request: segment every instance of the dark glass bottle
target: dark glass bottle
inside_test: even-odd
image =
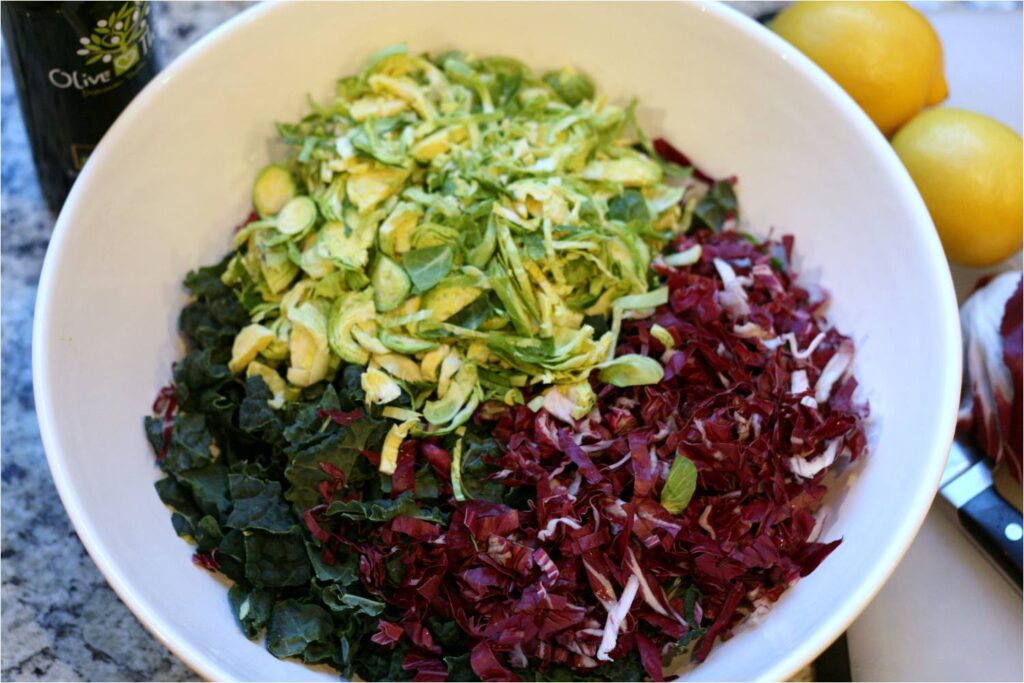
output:
[[[4,0],[0,5],[3,35],[11,65],[30,142],[38,178],[45,198],[52,209],[58,211],[91,152],[118,115],[138,92],[158,72],[150,13],[150,3],[133,0],[118,2],[41,2]]]

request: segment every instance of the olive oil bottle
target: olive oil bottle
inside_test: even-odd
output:
[[[60,209],[75,179],[105,132],[128,103],[158,71],[149,2],[133,0],[118,2],[42,2],[6,0],[0,4],[4,41],[12,69],[31,146],[37,174],[44,195],[53,212]]]

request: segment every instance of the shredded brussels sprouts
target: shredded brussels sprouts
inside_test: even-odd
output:
[[[295,149],[289,159],[262,169],[252,192],[259,217],[241,230],[224,280],[236,290],[254,321],[237,339],[232,371],[271,377],[300,388],[331,377],[343,363],[365,367],[363,383],[369,401],[407,405],[421,417],[420,431],[449,432],[465,422],[482,400],[523,403],[523,387],[540,384],[566,387],[553,398],[574,396],[595,367],[625,383],[657,381],[661,374],[653,368],[609,364],[623,310],[658,304],[664,290],[652,290],[651,258],[685,225],[680,201],[694,180],[661,162],[634,121],[633,108],[610,105],[587,76],[569,67],[539,76],[515,59],[448,53],[436,57],[414,56],[400,45],[377,53],[363,72],[340,80],[334,100],[297,122],[277,125],[281,138]],[[277,403],[295,393],[277,385]]]

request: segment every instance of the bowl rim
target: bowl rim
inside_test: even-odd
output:
[[[942,329],[934,335],[944,340],[947,372],[942,389],[947,419],[932,437],[932,448],[937,452],[919,478],[929,485],[919,486],[870,572],[864,574],[838,608],[833,610],[816,634],[796,645],[758,675],[758,680],[785,680],[811,661],[840,636],[876,596],[904,556],[923,523],[937,489],[953,438],[959,401],[962,355],[958,308],[951,274],[931,218],[910,176],[882,134],[850,96],[817,65],[791,45],[753,19],[726,5],[705,1],[690,3],[677,1],[728,25],[742,35],[779,55],[839,108],[865,144],[884,166],[890,182],[905,196],[916,219],[906,228],[917,231],[928,262],[938,271],[943,290],[935,293],[945,314]],[[41,438],[56,488],[80,540],[110,586],[147,630],[186,665],[206,680],[235,680],[234,676],[211,658],[182,644],[179,630],[141,597],[130,579],[122,571],[114,555],[108,551],[101,532],[93,524],[64,465],[65,458],[52,413],[53,383],[44,341],[52,337],[53,293],[59,262],[64,258],[66,237],[72,226],[77,206],[85,202],[97,162],[87,166],[72,189],[56,223],[42,267],[34,313],[32,347],[32,369],[35,405]],[[103,159],[124,131],[143,115],[152,100],[158,99],[163,84],[251,22],[261,20],[289,10],[290,3],[271,2],[244,10],[208,32],[169,64],[135,98],[112,125],[92,155]]]

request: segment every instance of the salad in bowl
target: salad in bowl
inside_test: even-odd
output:
[[[295,658],[367,680],[663,680],[668,662],[680,656],[697,664],[742,621],[762,613],[793,584],[816,569],[841,542],[824,538],[828,481],[867,450],[867,406],[853,374],[854,343],[829,322],[827,291],[799,276],[790,235],[759,237],[744,230],[736,179],[707,175],[664,138],[651,139],[637,122],[636,103],[612,104],[583,71],[569,67],[537,73],[515,59],[456,52],[419,56],[398,45],[375,53],[360,73],[339,80],[334,98],[276,130],[291,152],[254,173],[251,214],[224,238],[232,247],[222,261],[187,274],[188,301],[178,321],[186,346],[144,427],[164,477],[155,485],[177,533],[196,545],[193,563],[231,580],[226,599],[241,629],[279,658]]]

